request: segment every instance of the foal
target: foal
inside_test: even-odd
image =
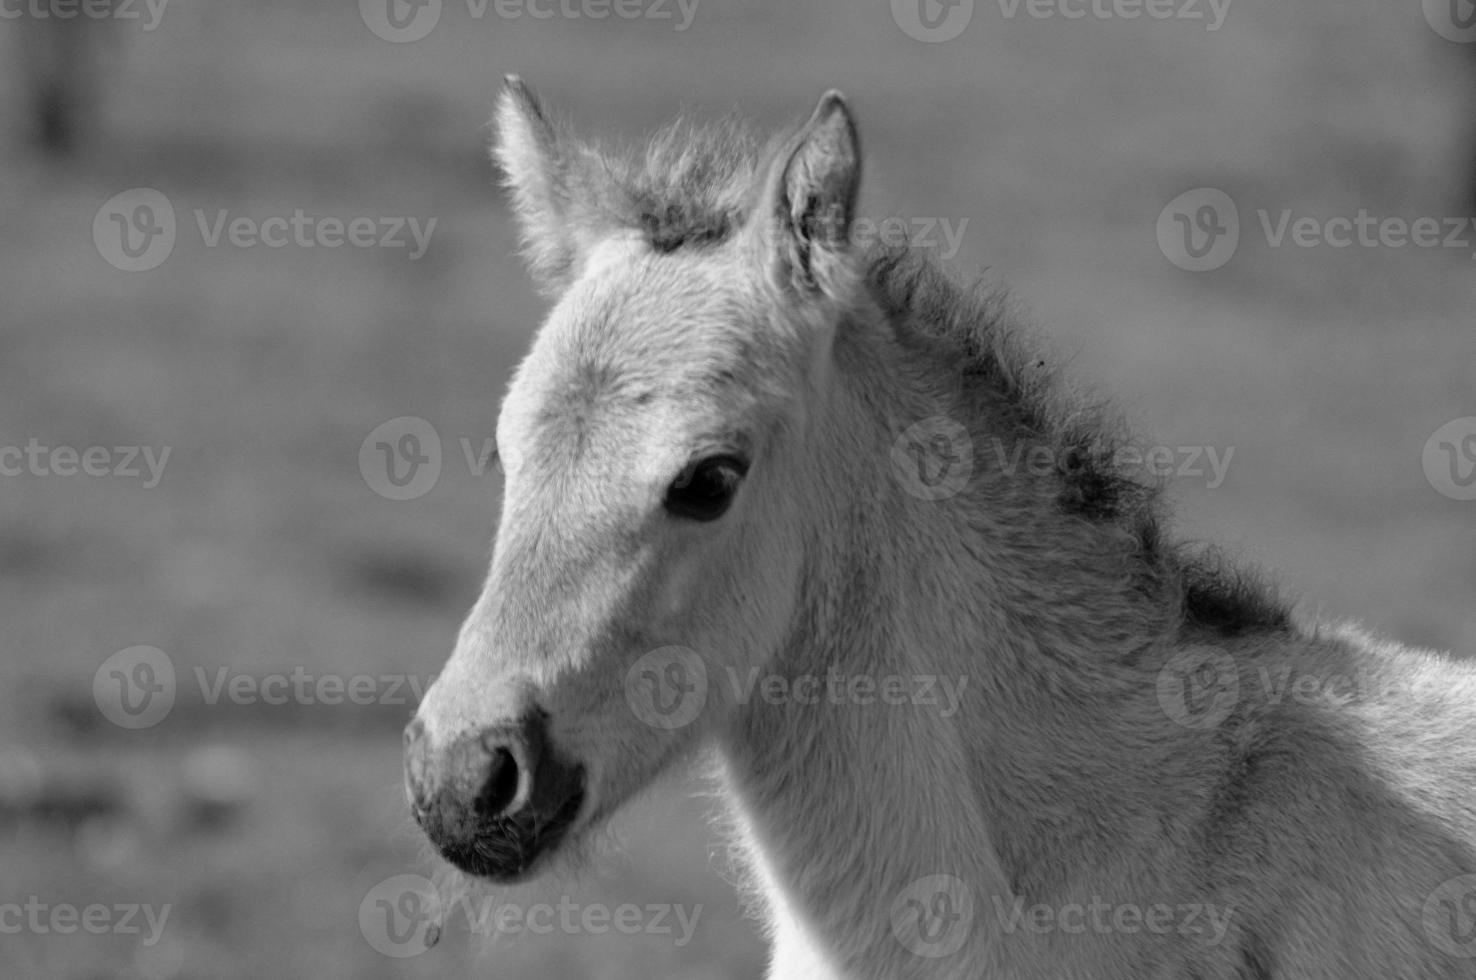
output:
[[[407,789],[416,818],[447,860],[471,874],[506,883],[538,876],[666,768],[710,745],[769,915],[775,978],[1017,978],[1021,980],[1377,980],[1476,977],[1476,675],[1464,665],[1377,643],[1352,629],[1301,622],[1257,579],[1167,540],[1156,485],[1132,472],[1124,445],[1095,413],[1076,404],[1010,327],[999,302],[962,288],[906,249],[858,249],[852,242],[862,163],[848,105],[832,92],[792,138],[763,144],[741,127],[670,127],[634,156],[605,153],[555,126],[523,83],[510,78],[498,104],[496,156],[507,176],[535,280],[555,304],[503,403],[497,434],[507,481],[490,575],[446,667],[407,731]]]

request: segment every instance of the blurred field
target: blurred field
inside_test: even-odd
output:
[[[458,438],[490,438],[501,391],[540,314],[485,158],[486,118],[501,73],[519,71],[586,129],[631,138],[686,107],[709,114],[737,109],[775,126],[803,116],[826,87],[843,87],[857,105],[869,154],[866,212],[969,220],[956,266],[968,276],[986,264],[1017,293],[1082,378],[1113,394],[1146,434],[1165,445],[1236,447],[1225,483],[1183,480],[1175,488],[1185,535],[1223,541],[1269,567],[1314,610],[1357,618],[1408,642],[1476,651],[1476,507],[1435,494],[1420,467],[1425,439],[1447,420],[1476,414],[1476,279],[1471,250],[1268,248],[1248,208],[1318,215],[1455,215],[1465,197],[1473,82],[1468,53],[1434,35],[1414,5],[1355,0],[1235,5],[1218,33],[1196,22],[1008,20],[982,2],[966,35],[939,45],[909,39],[883,4],[702,1],[687,32],[666,21],[481,20],[449,2],[437,31],[415,44],[387,44],[368,31],[351,3],[316,6],[261,1],[170,6],[155,32],[117,24],[99,130],[76,161],[51,164],[30,150],[18,85],[0,92],[0,445],[173,447],[158,488],[121,478],[0,477],[0,797],[53,801],[0,814],[0,901],[172,903],[172,920],[155,947],[128,936],[0,935],[0,972],[9,977],[756,977],[764,952],[732,889],[694,784],[677,780],[620,821],[596,873],[513,898],[702,905],[701,923],[685,947],[668,936],[526,936],[485,944],[454,923],[437,949],[404,960],[380,956],[359,933],[359,901],[383,877],[435,867],[403,810],[399,729],[414,707],[208,706],[191,683],[162,725],[134,733],[107,724],[92,704],[93,671],[112,652],[144,643],[168,652],[180,672],[434,675],[447,653],[485,564],[498,487],[459,462]],[[436,217],[433,243],[418,262],[401,250],[203,247],[192,211],[261,217],[280,214]],[[1159,253],[1153,229],[1163,206],[1182,191],[1208,184],[1229,191],[1249,225],[1238,256],[1217,273],[1181,273]],[[91,241],[93,214],[113,194],[138,186],[160,189],[180,214],[179,244],[160,269],[129,275],[105,263]],[[406,414],[431,420],[446,442],[447,466],[435,490],[413,502],[383,500],[360,478],[358,447],[379,423]],[[212,814],[183,764],[204,746],[234,748],[246,802]],[[0,71],[13,68],[27,24],[0,20]]]

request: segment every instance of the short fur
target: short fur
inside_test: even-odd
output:
[[[737,127],[667,129],[644,157],[609,157],[550,124],[527,87],[513,79],[498,107],[498,147],[539,284],[558,300],[505,400],[498,433],[508,481],[490,576],[447,667],[418,714],[440,745],[537,707],[549,717],[552,744],[587,770],[587,802],[574,836],[585,835],[673,763],[711,745],[768,913],[775,978],[1097,980],[1444,980],[1476,977],[1471,915],[1476,886],[1476,674],[1463,664],[1378,642],[1351,628],[1300,621],[1260,578],[1211,552],[1188,552],[1167,533],[1160,487],[1106,461],[1124,441],[1106,413],[1072,396],[1014,326],[1000,295],[961,288],[907,249],[859,254],[849,243],[862,157],[849,109],[833,92],[792,138],[766,144]],[[729,678],[760,675],[796,682],[837,672],[846,678],[960,680],[956,715],[926,704],[745,697]],[[914,424],[941,416],[962,425],[976,450],[967,485],[943,500],[907,492],[894,457]],[[640,659],[675,645],[696,653],[708,680],[700,714],[676,729],[646,724],[631,707]],[[681,523],[662,512],[664,492],[694,458],[741,452],[753,463],[728,515],[710,524]],[[938,921],[957,947],[929,950],[914,912],[943,897],[968,915]],[[1043,447],[1056,463],[1048,473],[1000,465],[1016,450]],[[916,890],[945,874],[953,891]]]

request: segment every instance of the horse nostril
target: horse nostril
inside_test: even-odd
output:
[[[513,754],[505,747],[491,748],[491,762],[484,785],[475,802],[476,810],[483,815],[495,817],[503,815],[513,804],[517,796],[519,784],[519,769]]]

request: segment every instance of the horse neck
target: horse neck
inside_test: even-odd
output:
[[[947,872],[966,883],[978,907],[970,941],[981,946],[969,963],[987,962],[1001,923],[991,903],[1048,887],[1076,853],[1113,848],[1112,835],[1128,839],[1165,761],[1152,747],[1172,743],[1171,720],[1153,705],[1153,675],[1133,666],[1145,649],[1161,645],[1174,619],[1170,606],[1124,580],[1121,535],[1061,514],[1049,479],[1003,473],[990,452],[976,453],[976,476],[966,497],[934,502],[909,496],[889,467],[891,444],[899,430],[917,419],[959,411],[946,394],[909,392],[899,380],[902,354],[873,336],[867,346],[837,351],[838,374],[814,435],[827,448],[809,453],[818,497],[848,503],[813,530],[792,642],[772,669],[787,678],[836,676],[903,685],[912,697],[901,706],[845,696],[816,704],[752,697],[723,742],[728,779],[764,877],[844,961],[869,964],[861,975],[906,975],[917,962],[886,930],[888,904],[919,878]],[[1142,774],[1123,773],[1124,759],[1144,759]],[[959,696],[954,714],[942,690],[949,684]],[[939,703],[922,703],[928,677]]]

